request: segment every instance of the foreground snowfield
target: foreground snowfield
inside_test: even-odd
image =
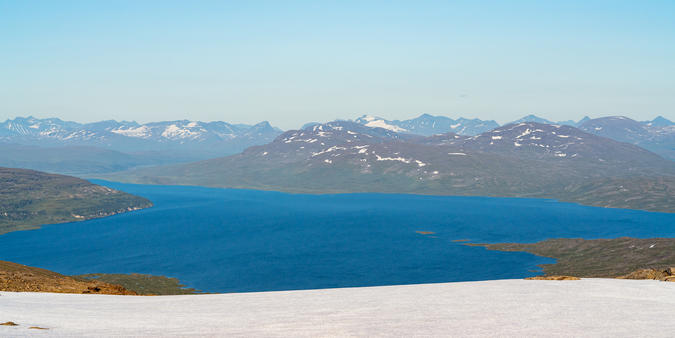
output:
[[[672,336],[675,331],[675,283],[641,280],[586,279],[578,281],[540,281],[510,280],[298,291],[153,297],[0,292],[0,322],[13,321],[21,325],[16,327],[0,326],[0,336],[46,335],[59,336],[274,336],[577,336]],[[50,330],[28,330],[29,326],[46,327]]]

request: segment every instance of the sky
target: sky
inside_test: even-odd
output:
[[[675,120],[675,1],[343,1],[30,1],[0,0],[0,120],[17,116],[55,117],[82,122],[112,119],[143,122],[181,119],[251,123],[267,120],[284,129],[296,128],[306,122],[351,119],[367,113],[391,119],[406,119],[425,113],[453,117],[492,119],[504,123],[532,113],[552,120],[579,119],[588,116],[624,115],[639,120],[650,120],[659,115]]]

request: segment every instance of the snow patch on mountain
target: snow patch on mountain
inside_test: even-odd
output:
[[[494,121],[485,121],[477,119],[472,119],[460,118],[456,120],[443,116],[434,116],[427,114],[423,114],[416,118],[405,120],[394,120],[392,121],[377,117],[366,115],[357,118],[354,122],[373,128],[382,128],[396,132],[422,135],[427,136],[446,133],[451,131],[463,135],[476,135],[491,130],[500,126]]]
[[[199,137],[202,133],[203,129],[201,130],[192,130],[188,128],[183,127],[183,128],[179,127],[175,124],[171,124],[162,131],[161,136],[170,139],[195,139]],[[194,122],[190,122],[185,126],[193,128],[198,125]]]
[[[142,138],[147,138],[151,136],[151,129],[146,126],[140,126],[140,127],[124,129],[120,128],[111,130],[112,133],[129,137]]]
[[[375,154],[377,162],[378,161],[399,161],[407,164],[411,163],[411,160],[401,157],[382,157],[376,154]]]
[[[53,118],[47,119],[39,119],[32,117],[20,117],[0,123],[0,142],[49,147],[78,146],[93,147],[130,153],[141,152],[168,152],[170,156],[180,152],[180,161],[205,159],[232,154],[241,151],[250,146],[264,144],[273,140],[282,132],[265,122],[254,125],[230,124],[225,122],[175,121],[154,122],[143,124],[125,121],[119,122],[112,120],[82,124]]]
[[[390,123],[384,119],[368,115],[365,115],[356,120],[356,121],[362,124],[367,127],[374,128],[381,128],[392,131],[397,132],[406,132],[407,130],[396,125]]]

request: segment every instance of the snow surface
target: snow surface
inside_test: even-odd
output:
[[[670,337],[675,330],[675,283],[646,280],[585,279],[578,281],[540,281],[510,280],[294,291],[250,293],[151,297],[0,292],[0,319],[21,324],[14,327],[0,326],[0,336],[48,335],[55,336],[209,336],[246,337],[270,336],[281,337],[332,336],[522,336],[617,337],[657,336]],[[50,330],[32,330],[30,326],[46,327]]]
[[[375,128],[381,128],[389,130],[396,132],[403,132],[407,131],[406,129],[393,125],[387,123],[383,120],[368,120],[369,122],[365,124],[366,127]]]
[[[189,129],[180,127],[175,124],[170,124],[172,125],[167,126],[161,134],[162,137],[171,139],[182,138],[196,138],[202,134],[198,131],[193,131]],[[186,127],[192,127],[196,126],[196,122],[193,126],[193,123],[189,123]]]

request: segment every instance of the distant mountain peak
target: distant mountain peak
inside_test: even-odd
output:
[[[461,118],[454,120],[445,116],[436,116],[424,113],[415,118],[406,120],[395,120],[391,121],[378,117],[367,115],[362,116],[356,119],[355,122],[373,128],[378,127],[401,133],[417,134],[427,136],[452,132],[463,135],[475,135],[495,128],[499,126],[495,121],[485,121],[477,119],[469,119]]]
[[[356,122],[361,124],[367,127],[374,128],[380,128],[396,132],[406,132],[406,129],[396,125],[391,122],[381,118],[370,115],[363,115],[356,120]]]
[[[588,116],[585,116],[577,122],[575,126],[577,127],[581,125],[587,121],[591,120],[592,119]]]
[[[322,123],[319,122],[310,122],[303,124],[300,128],[300,130],[303,130]]]
[[[530,122],[534,122],[548,124],[553,124],[555,123],[551,121],[540,117],[533,114],[529,114],[517,120],[510,122],[513,123]]]
[[[377,119],[381,119],[372,115],[365,114],[358,118],[369,122],[370,121],[376,120]]]
[[[646,123],[650,126],[659,127],[667,127],[673,125],[675,125],[675,123],[667,119],[662,116],[657,116],[657,117],[653,119],[653,120]]]
[[[591,119],[579,125],[579,128],[587,132],[619,141],[634,144],[656,153],[668,159],[675,160],[675,151],[673,147],[675,140],[675,128],[668,126],[662,126],[658,124],[663,121],[655,119],[657,123],[651,122],[639,122],[623,116],[610,116],[595,119]]]
[[[269,122],[267,121],[262,121],[258,123],[254,125],[253,124],[253,128],[259,129],[262,128],[273,128]]]

